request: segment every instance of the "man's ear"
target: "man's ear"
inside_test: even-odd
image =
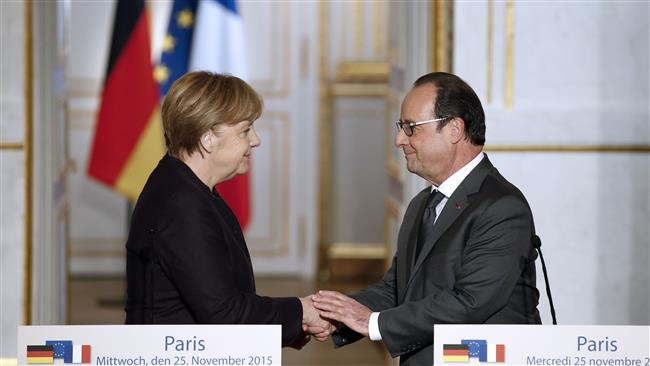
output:
[[[465,125],[464,120],[458,117],[454,117],[449,123],[450,133],[452,139],[452,143],[456,144],[461,141],[465,138]]]

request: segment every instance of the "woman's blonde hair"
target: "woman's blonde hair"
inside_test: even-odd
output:
[[[200,137],[207,131],[221,124],[233,125],[243,121],[254,121],[260,117],[263,105],[262,97],[250,86],[242,80],[234,76],[201,71],[187,73],[173,83],[167,94],[162,105],[162,119],[166,144],[168,151],[172,156],[179,157],[181,153],[190,154],[196,151],[200,151]]]

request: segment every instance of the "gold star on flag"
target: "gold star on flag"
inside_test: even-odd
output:
[[[156,81],[160,84],[162,84],[166,82],[169,77],[169,70],[166,66],[161,64],[162,65],[157,65],[154,70],[153,76]]]
[[[177,23],[179,27],[184,28],[188,28],[192,26],[194,21],[193,13],[189,10],[188,9],[184,9],[177,14]]]
[[[176,41],[174,37],[168,34],[169,35],[166,35],[163,41],[163,46],[162,44],[163,51],[168,53],[172,51],[173,51],[174,48],[176,44]]]

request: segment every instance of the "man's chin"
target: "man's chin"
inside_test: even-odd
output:
[[[407,162],[407,169],[410,173],[417,174],[417,169],[413,166]]]

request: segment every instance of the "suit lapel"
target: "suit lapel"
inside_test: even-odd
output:
[[[432,250],[435,244],[456,220],[461,214],[471,203],[471,195],[478,192],[489,171],[494,168],[486,155],[476,168],[468,175],[449,198],[438,218],[434,227],[434,234],[425,241],[419,256],[416,260],[407,283],[407,290],[410,285],[417,272]]]
[[[404,297],[406,285],[412,272],[414,260],[414,255],[417,238],[421,221],[422,214],[426,206],[427,197],[429,196],[430,186],[424,189],[413,199],[412,208],[406,212],[400,232],[398,246],[397,267],[398,271],[397,276],[397,285],[400,301]]]

